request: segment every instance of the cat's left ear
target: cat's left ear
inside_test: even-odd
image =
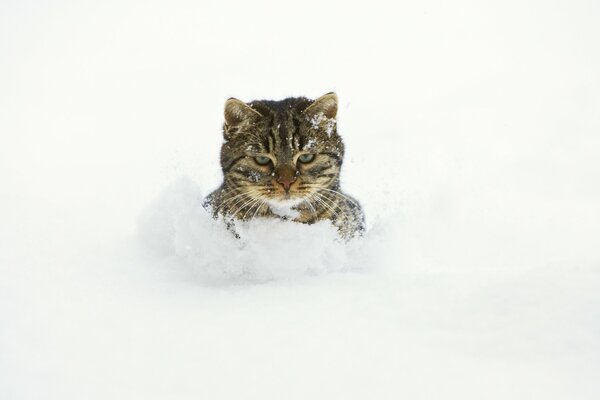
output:
[[[311,105],[306,108],[305,113],[310,116],[317,116],[318,114],[322,114],[326,117],[330,119],[334,119],[337,114],[338,104],[338,100],[337,96],[334,92],[330,92],[320,97],[314,101]]]
[[[226,124],[230,127],[242,125],[241,124],[246,121],[255,121],[261,117],[261,114],[255,110],[247,104],[235,98],[231,98],[226,101],[225,105],[224,116]]]

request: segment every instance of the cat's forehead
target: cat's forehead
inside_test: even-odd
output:
[[[267,100],[258,100],[250,102],[248,105],[264,116],[283,117],[291,115],[296,115],[300,116],[307,107],[311,104],[311,100],[303,97],[296,98],[287,98],[279,101]]]
[[[305,110],[312,104],[310,99],[303,98],[291,98],[278,101],[255,101],[248,104],[263,116],[261,125],[273,130],[279,130],[283,132],[313,134],[318,133],[319,127],[324,122],[328,122],[330,127],[335,125],[335,119],[327,119],[322,113],[310,116],[305,114]],[[311,129],[299,129],[304,127],[313,128]],[[331,128],[327,133],[331,134]]]
[[[291,99],[295,101],[288,100],[280,101],[267,101],[253,102],[249,104],[253,109],[259,112],[263,116],[260,120],[256,122],[252,128],[253,134],[247,137],[248,141],[270,139],[277,145],[288,145],[290,140],[296,137],[313,136],[317,133],[305,128],[311,123],[303,112],[309,102],[298,101],[298,99]]]
[[[241,134],[233,137],[229,147],[238,149],[247,153],[272,153],[278,156],[290,157],[298,152],[304,151],[319,152],[340,152],[342,147],[341,139],[337,134],[335,117],[329,119],[321,112],[308,112],[309,107],[315,102],[306,98],[288,98],[280,101],[264,100],[253,101],[245,104],[253,109],[259,116],[247,120],[247,125],[241,129]]]

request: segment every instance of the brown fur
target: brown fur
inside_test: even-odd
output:
[[[289,98],[279,101],[254,101],[247,104],[233,98],[228,100],[225,106],[224,141],[221,151],[221,165],[224,177],[222,185],[208,196],[204,205],[212,210],[215,217],[222,216],[233,226],[236,220],[246,220],[257,217],[282,218],[277,212],[275,203],[284,201],[297,203],[292,208],[295,214],[292,219],[298,222],[310,224],[322,220],[330,220],[338,229],[342,237],[348,239],[364,231],[364,218],[362,210],[358,202],[340,190],[339,176],[344,154],[344,145],[337,131],[337,96],[332,92],[313,101],[305,98]]]

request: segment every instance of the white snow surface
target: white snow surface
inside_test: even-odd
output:
[[[188,265],[200,279],[216,280],[224,284],[260,282],[295,279],[329,272],[365,269],[364,264],[368,259],[360,258],[360,254],[364,249],[365,241],[357,240],[346,243],[339,238],[335,228],[328,222],[321,222],[310,226],[289,221],[258,218],[252,221],[236,223],[235,231],[239,236],[239,240],[227,229],[224,220],[215,221],[209,212],[201,206],[203,197],[199,187],[188,179],[182,178],[167,187],[155,201],[143,212],[138,221],[140,235],[144,243],[156,253],[173,258]],[[289,204],[298,204],[298,201],[289,201]]]
[[[79,3],[58,0],[54,2],[4,1],[0,6],[0,371],[0,399],[596,399],[600,397],[600,79],[600,4],[596,1],[471,2],[327,2],[308,0],[300,7],[272,1],[163,3],[134,1]],[[306,226],[286,221],[258,220],[239,226],[239,241],[201,207],[203,197],[220,184],[219,152],[224,101],[231,96],[246,100],[304,95],[313,98],[335,90],[340,100],[337,127],[347,146],[341,186],[365,207],[369,229],[363,239],[342,243],[328,223]]]

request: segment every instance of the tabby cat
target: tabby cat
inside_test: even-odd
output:
[[[222,216],[235,232],[235,220],[247,220],[258,217],[290,219],[297,222],[310,224],[323,220],[329,220],[338,230],[341,238],[348,239],[363,233],[365,227],[362,209],[357,201],[340,190],[339,176],[344,154],[344,145],[336,130],[337,96],[333,93],[329,93],[313,101],[303,97],[272,101],[263,100],[246,103],[232,97],[225,104],[223,132],[225,138],[221,150],[221,165],[224,177],[223,184],[206,198],[205,207],[211,210],[215,218]]]

